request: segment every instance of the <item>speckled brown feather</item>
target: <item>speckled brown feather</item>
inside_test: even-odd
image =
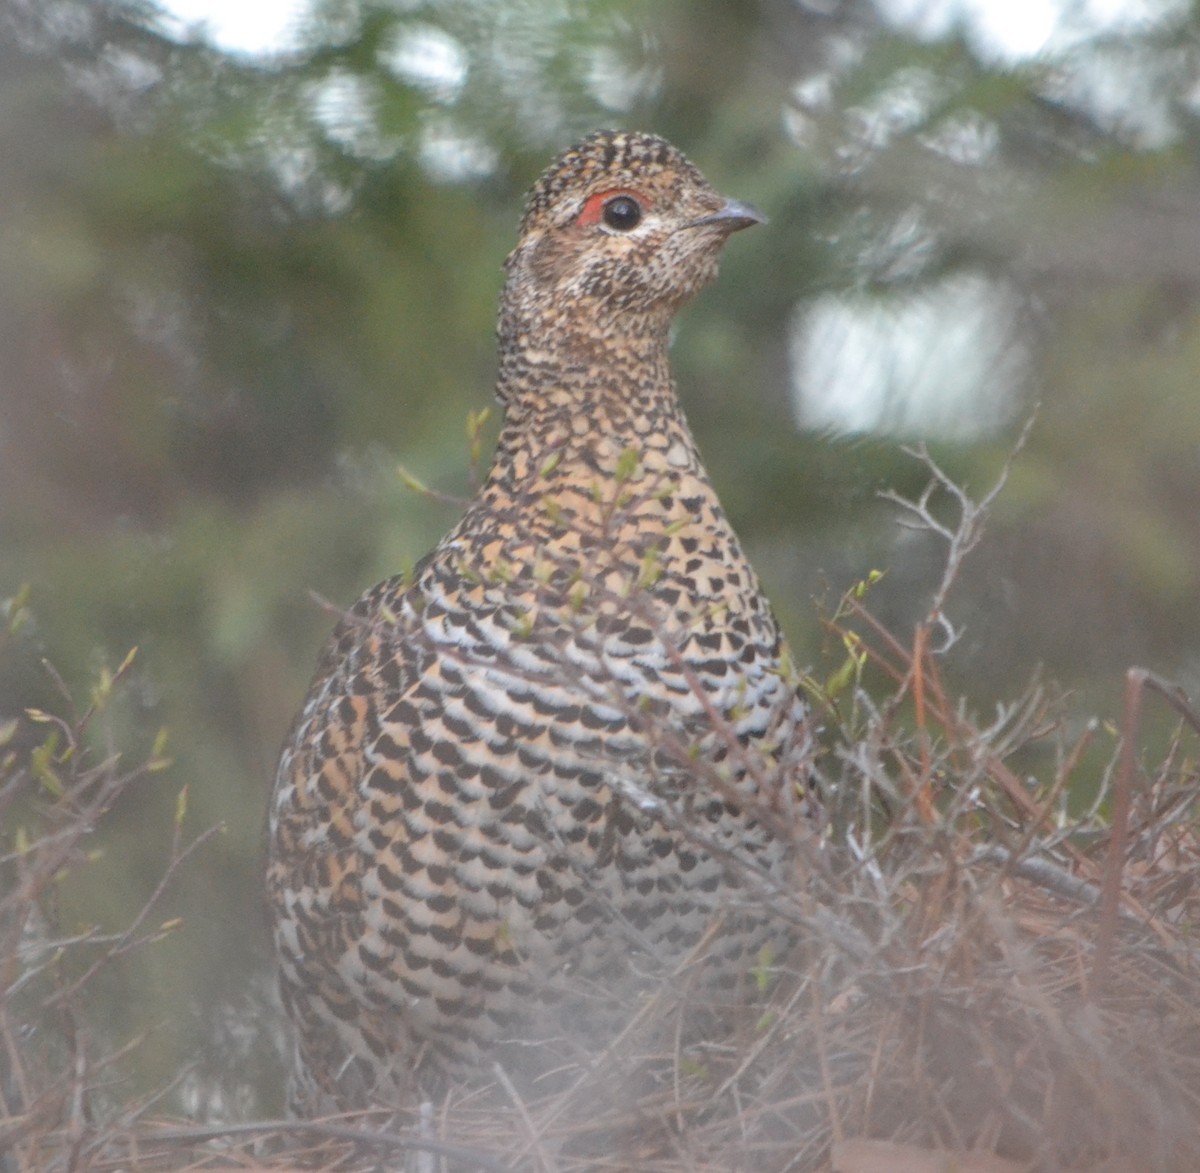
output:
[[[714,276],[724,239],[753,218],[717,195],[680,152],[655,136],[602,131],[562,155],[533,187],[508,270],[500,317],[499,395],[507,414],[489,475],[458,525],[410,575],[379,584],[339,624],[281,758],[270,815],[268,886],[285,1003],[298,1028],[297,1097],[301,1110],[351,1106],[469,1079],[493,1056],[535,1075],[565,1054],[596,1047],[641,994],[680,963],[719,919],[711,965],[718,981],[743,975],[771,930],[758,910],[767,888],[793,882],[793,832],[804,804],[805,715],[773,615],[715,496],[676,398],[667,362],[667,333],[678,307]],[[606,223],[608,192],[631,193],[642,219],[628,232]]]

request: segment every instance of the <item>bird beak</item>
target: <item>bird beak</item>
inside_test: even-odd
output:
[[[757,224],[767,224],[767,217],[751,205],[732,199],[726,201],[724,205],[716,211],[688,223],[683,227],[692,228],[712,225],[720,227],[730,233]]]

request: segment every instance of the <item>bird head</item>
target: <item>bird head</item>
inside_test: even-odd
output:
[[[722,246],[732,232],[765,220],[754,208],[719,195],[690,161],[664,139],[647,134],[608,130],[596,132],[563,153],[540,177],[529,194],[516,247],[506,260],[507,279],[501,309],[501,342],[535,331],[573,328],[598,339],[665,334],[680,306],[716,276]]]

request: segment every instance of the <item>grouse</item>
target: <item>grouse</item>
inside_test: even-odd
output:
[[[413,570],[370,589],[338,623],[281,757],[269,813],[267,887],[284,1004],[297,1029],[293,1103],[302,1112],[386,1103],[469,1079],[498,1061],[536,1073],[604,1042],[655,984],[701,964],[724,986],[748,974],[771,931],[762,909],[797,873],[796,831],[809,812],[807,711],[777,623],[712,487],[677,399],[668,363],[669,330],[678,309],[714,276],[729,234],[764,220],[751,206],[721,197],[676,147],[653,135],[601,130],[564,152],[533,185],[506,272],[498,324],[498,397],[506,413],[489,473],[455,528]]]

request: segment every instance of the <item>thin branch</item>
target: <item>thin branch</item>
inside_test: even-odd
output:
[[[421,1136],[405,1136],[337,1123],[331,1119],[265,1121],[220,1125],[177,1128],[147,1128],[136,1136],[144,1143],[197,1145],[237,1137],[266,1136],[289,1133],[350,1142],[374,1148],[392,1151],[421,1151],[471,1165],[485,1173],[513,1173],[510,1166],[485,1153],[463,1146]]]

